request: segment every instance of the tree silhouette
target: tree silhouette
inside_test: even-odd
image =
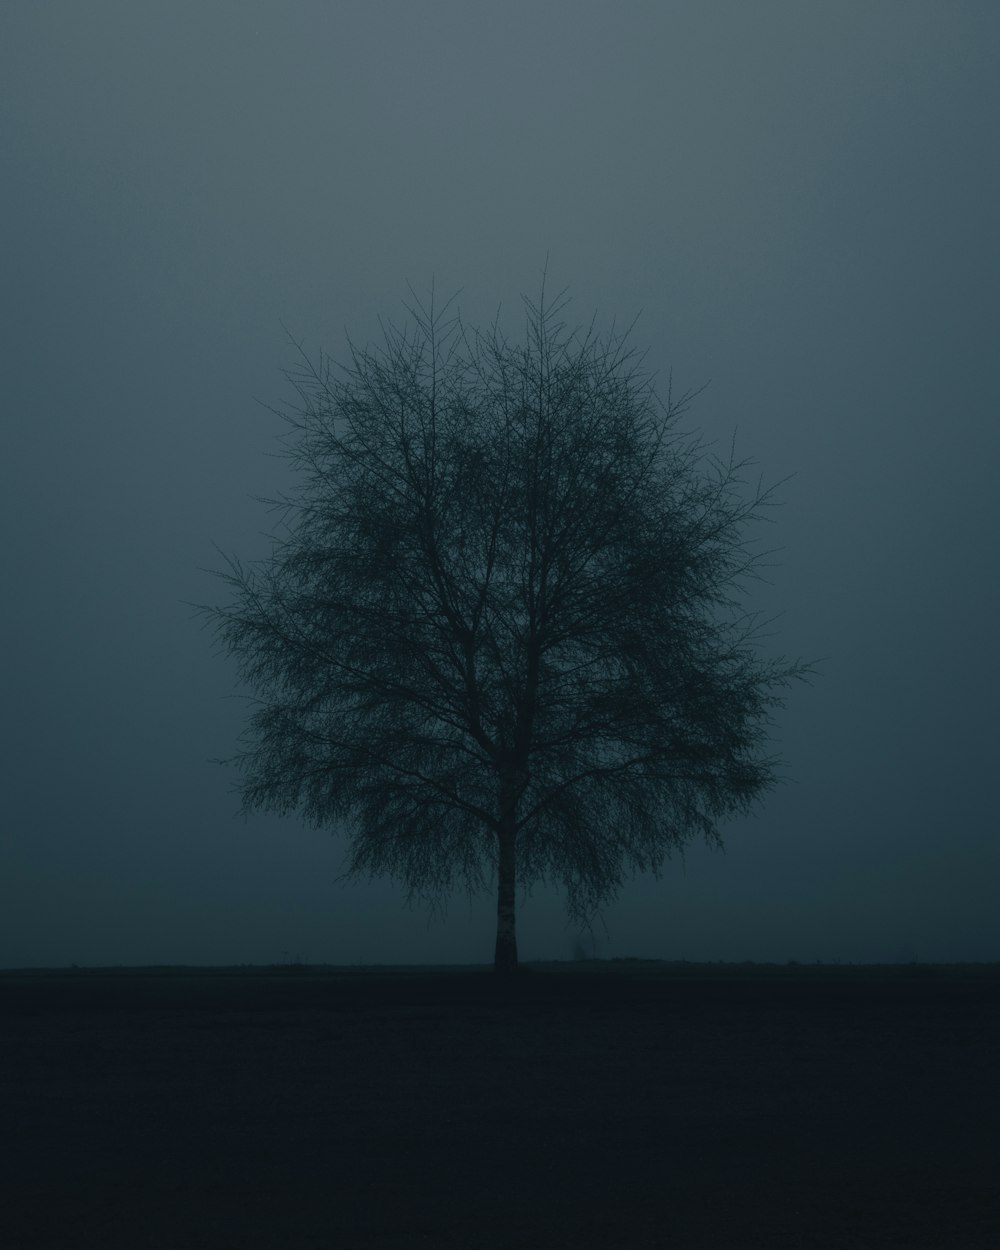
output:
[[[565,886],[571,917],[585,921],[620,887],[626,869],[658,872],[668,852],[698,834],[717,844],[720,819],[748,808],[775,780],[776,761],[764,753],[769,714],[804,665],[759,656],[757,619],[739,607],[739,594],[762,560],[744,532],[772,501],[772,490],[746,487],[742,463],[713,459],[700,442],[676,427],[690,397],[662,403],[626,335],[569,332],[543,294],[538,304],[525,299],[527,336],[515,345],[498,328],[469,332],[458,317],[415,301],[404,329],[385,324],[381,347],[351,348],[348,366],[307,359],[289,375],[299,401],[284,412],[288,458],[301,475],[298,495],[268,502],[282,511],[283,529],[268,558],[247,566],[232,558],[221,576],[234,592],[229,605],[204,609],[257,699],[237,762],[244,808],[300,813],[313,824],[344,829],[350,842],[347,875],[394,875],[414,895],[435,901],[461,880],[472,893],[497,882],[496,970],[516,969],[515,887],[549,879]]]

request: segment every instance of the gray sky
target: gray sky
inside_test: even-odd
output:
[[[461,311],[473,323],[535,291],[547,253],[552,284],[570,286],[579,320],[641,317],[634,339],[682,390],[708,382],[691,422],[757,459],[771,481],[793,472],[773,536],[785,549],[767,596],[787,653],[831,657],[814,687],[794,690],[778,734],[790,779],[754,818],[728,824],[724,856],[695,846],[658,881],[637,879],[606,912],[599,952],[669,958],[784,960],[1000,959],[1000,848],[991,779],[996,774],[998,184],[1000,7],[960,0],[555,2],[7,2],[0,11],[3,443],[3,792],[0,840],[0,966],[190,962],[466,962],[492,959],[494,900],[456,898],[443,922],[406,909],[393,883],[336,885],[344,846],[293,819],[234,819],[233,776],[206,761],[232,752],[243,713],[229,669],[181,601],[218,598],[213,543],[248,558],[262,553],[269,516],[252,498],[285,485],[287,468],[271,457],[280,423],[257,403],[289,399],[280,371],[293,362],[281,321],[310,346],[342,354],[345,328],[362,341],[416,289],[462,290]],[[536,890],[519,912],[521,958],[568,958],[574,939],[555,891]]]

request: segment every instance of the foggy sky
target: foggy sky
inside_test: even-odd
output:
[[[345,328],[362,343],[433,277],[473,324],[535,292],[546,256],[552,285],[569,285],[579,321],[640,318],[633,338],[676,391],[707,385],[689,424],[757,459],[768,481],[788,476],[772,537],[784,550],[761,602],[779,617],[775,650],[827,660],[814,686],[794,689],[774,735],[789,779],[752,818],[725,826],[725,855],[698,847],[624,889],[597,931],[599,953],[683,959],[1000,960],[1000,849],[993,796],[997,742],[998,170],[1000,11],[994,3],[551,2],[42,3],[14,0],[0,9],[3,447],[3,793],[0,799],[0,966],[273,962],[487,962],[492,956],[495,900],[455,897],[443,921],[406,909],[396,884],[337,885],[344,845],[294,819],[235,818],[234,774],[207,761],[232,753],[245,712],[234,676],[184,602],[219,599],[217,546],[247,559],[264,553],[271,518],[254,498],[290,485],[275,439],[282,426],[264,406],[291,398],[280,372],[294,362],[282,323],[309,348],[343,356]],[[557,891],[538,888],[519,907],[521,959],[570,957],[574,940]]]

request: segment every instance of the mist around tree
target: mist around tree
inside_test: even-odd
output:
[[[681,424],[694,396],[660,395],[629,335],[569,328],[564,298],[548,303],[524,299],[525,336],[511,342],[496,323],[482,331],[415,297],[402,326],[384,322],[381,344],[349,347],[346,363],[304,355],[287,375],[297,398],[282,410],[284,452],[296,472],[297,491],[269,502],[278,519],[269,556],[252,563],[226,558],[227,603],[202,609],[255,697],[235,764],[243,807],[290,814],[346,835],[346,876],[392,876],[416,899],[435,904],[460,884],[470,892],[496,891],[495,970],[508,974],[517,968],[516,891],[544,881],[563,887],[570,919],[585,927],[632,873],[659,873],[670,853],[697,837],[719,845],[722,822],[753,807],[778,779],[779,762],[768,749],[769,727],[790,683],[809,674],[808,665],[764,654],[761,622],[745,595],[767,560],[756,529],[775,501],[774,490],[749,477],[750,462],[717,455]]]

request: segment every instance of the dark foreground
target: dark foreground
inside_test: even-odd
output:
[[[996,1250],[1000,1245],[1000,967],[752,968],[624,963],[535,967],[505,987],[481,970],[259,969],[0,973],[0,1245],[6,1250],[186,1250],[192,1248],[547,1250],[611,1247]]]

